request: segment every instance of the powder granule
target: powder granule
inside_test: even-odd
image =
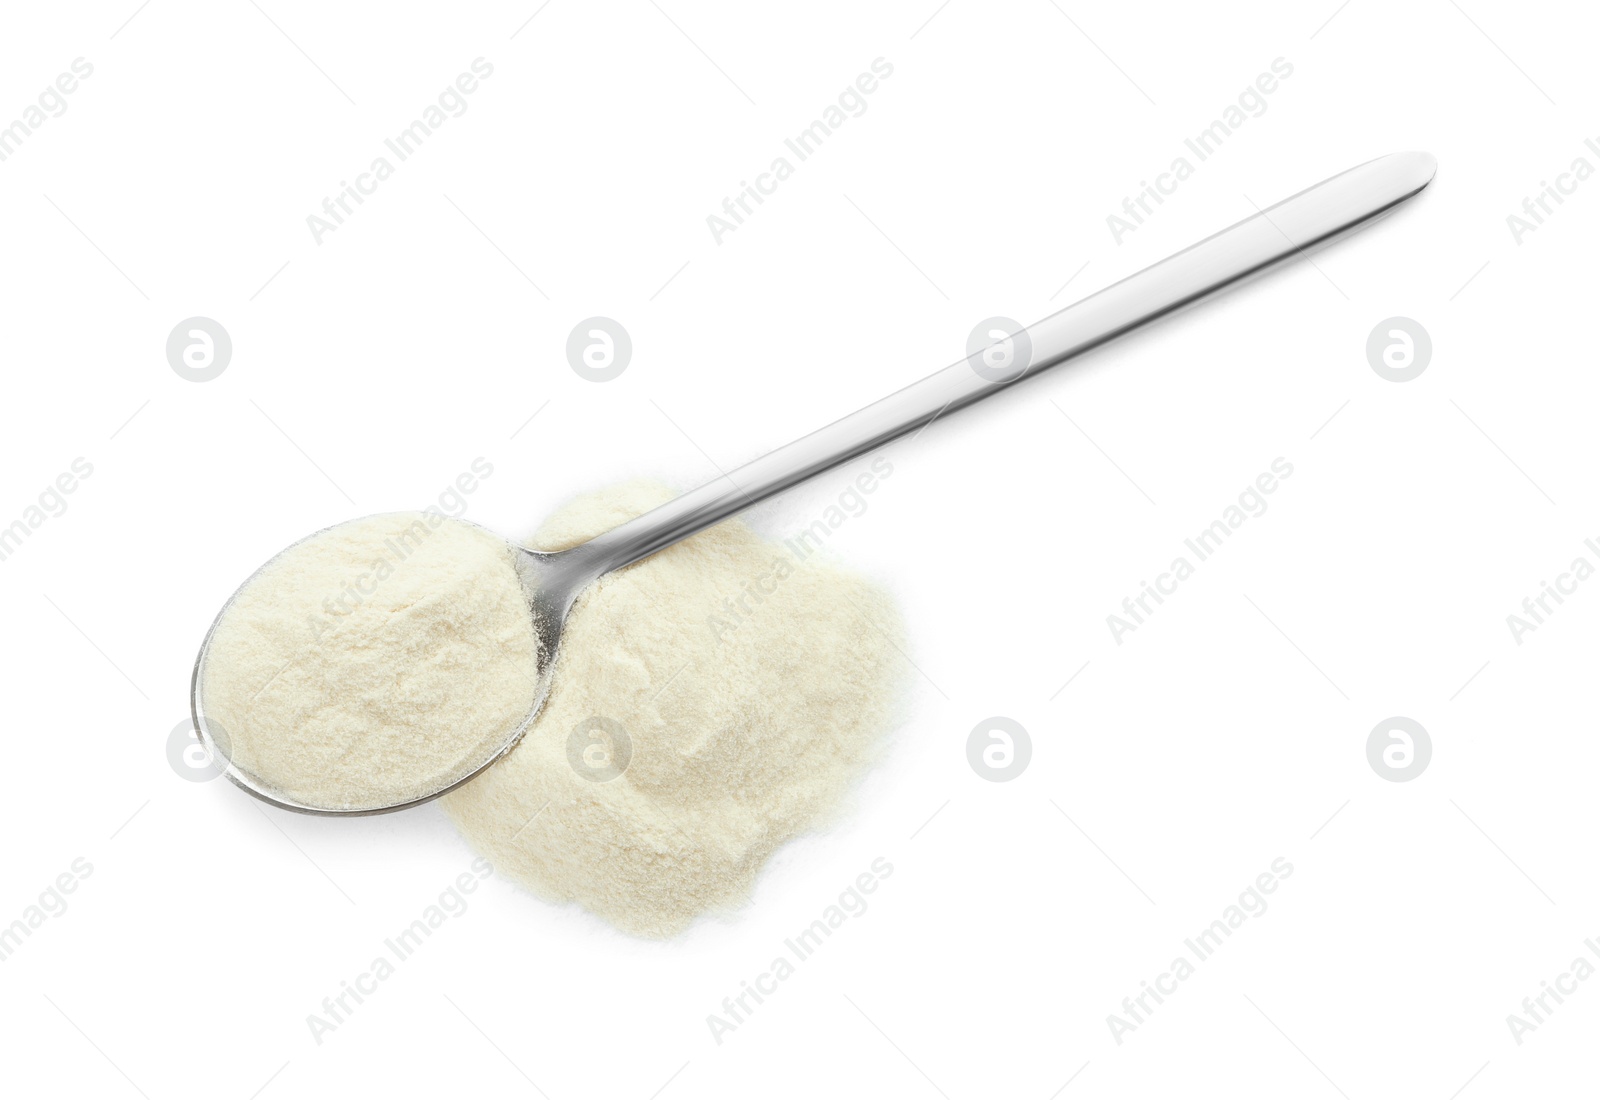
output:
[[[515,568],[514,551],[504,540],[476,526],[431,512],[385,514],[339,525],[292,546],[262,568],[227,605],[209,642],[201,687],[204,716],[232,763],[294,801],[319,808],[358,809],[387,805],[432,794],[490,755],[525,721],[535,699],[538,645],[527,597]]]
[[[630,933],[655,937],[675,935],[706,910],[726,910],[746,899],[757,872],[777,847],[828,819],[878,752],[893,719],[905,670],[899,616],[886,594],[864,579],[761,539],[739,520],[730,520],[603,579],[582,596],[567,621],[546,707],[514,751],[442,801],[461,832],[504,873],[549,900],[577,902]],[[577,498],[547,521],[530,544],[546,551],[571,547],[665,502],[674,494],[657,484],[635,483]]]

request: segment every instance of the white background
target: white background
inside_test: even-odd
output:
[[[1587,982],[1519,1045],[1505,1021],[1600,936],[1592,676],[1600,583],[1584,586],[1518,646],[1505,619],[1600,534],[1593,489],[1595,181],[1518,245],[1505,220],[1598,137],[1593,18],[1575,5],[1426,2],[1106,4],[1076,2],[715,5],[694,0],[371,5],[122,2],[9,6],[0,25],[0,121],[17,117],[78,56],[95,72],[0,168],[5,382],[0,522],[10,523],[78,456],[95,471],[0,569],[9,715],[0,924],[16,919],[79,856],[94,870],[0,968],[0,1074],[13,1092],[165,1097],[475,1094],[571,1097],[1292,1095],[1513,1097],[1591,1088],[1600,981]],[[888,451],[895,472],[831,546],[894,586],[911,625],[918,688],[894,749],[843,826],[783,850],[744,911],[665,943],[639,941],[493,879],[320,1046],[305,1024],[473,859],[438,808],[347,822],[270,813],[228,784],[186,782],[164,755],[203,631],[236,583],[288,541],[351,516],[425,505],[478,455],[495,465],[468,514],[518,537],[571,493],[644,474],[687,488],[960,357],[971,326],[996,313],[1030,322],[1308,184],[1373,156],[1413,147],[1439,156],[1438,181],[1400,214],[1318,256],[934,426]],[[1104,620],[1281,455],[1295,474],[1145,625],[1116,645]],[[716,1044],[705,1022],[879,855],[895,874],[748,1022]],[[1146,224],[1117,244],[1105,219],[1281,56],[1294,75]],[[341,228],[316,244],[305,220],[480,55],[495,73]],[[895,70],[848,123],[720,246],[704,221],[880,56]],[[1222,949],[1119,1046],[1106,1022],[1279,856],[1295,871]],[[635,357],[618,380],[595,385],[566,365],[568,331],[597,313],[627,326]],[[1031,731],[1033,763],[1015,782],[984,782],[965,760],[968,732],[994,714]],[[1396,385],[1367,365],[1367,333],[1395,314],[1426,326],[1435,355],[1420,379]],[[235,345],[225,374],[195,385],[167,366],[167,333],[196,314],[219,320]],[[1368,732],[1394,714],[1427,727],[1434,757],[1419,779],[1390,783],[1367,764]],[[761,508],[760,528],[791,536],[847,487],[852,467]]]

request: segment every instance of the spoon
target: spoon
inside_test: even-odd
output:
[[[780,492],[996,392],[1015,381],[1050,368],[1361,227],[1423,190],[1435,175],[1436,161],[1429,153],[1411,152],[1383,156],[1338,174],[1205,239],[915,383],[578,546],[558,552],[534,551],[510,544],[529,600],[539,645],[535,701],[524,721],[484,758],[470,763],[461,775],[430,793],[390,805],[349,809],[305,805],[234,765],[204,718],[201,684],[215,623],[195,663],[191,699],[195,728],[213,762],[237,785],[269,803],[298,812],[342,816],[388,812],[427,802],[466,782],[513,748],[535,719],[548,695],[565,619],[581,593],[602,575],[636,562]]]

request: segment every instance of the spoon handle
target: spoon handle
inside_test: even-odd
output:
[[[997,346],[998,370],[978,355],[962,360],[616,528],[573,550],[593,577],[641,559],[792,486],[996,392],[1015,381],[1050,368],[1360,226],[1422,190],[1432,180],[1437,163],[1430,154],[1409,151],[1378,158],[1323,181],[1043,319],[1010,339],[1010,349]]]

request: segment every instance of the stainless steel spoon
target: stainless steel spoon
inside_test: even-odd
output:
[[[496,750],[434,793],[393,805],[353,810],[301,805],[233,765],[206,724],[201,689],[210,633],[195,665],[191,697],[196,730],[212,757],[234,783],[271,804],[296,811],[340,816],[387,812],[426,802],[467,781],[513,748],[536,717],[548,693],[564,622],[580,593],[602,575],[634,563],[792,486],[992,394],[1010,384],[1043,371],[1357,229],[1421,191],[1433,179],[1437,161],[1429,154],[1409,151],[1378,158],[1323,181],[1062,310],[995,345],[995,356],[973,355],[577,547],[551,554],[514,547],[532,609],[540,646],[537,698],[525,721]]]

